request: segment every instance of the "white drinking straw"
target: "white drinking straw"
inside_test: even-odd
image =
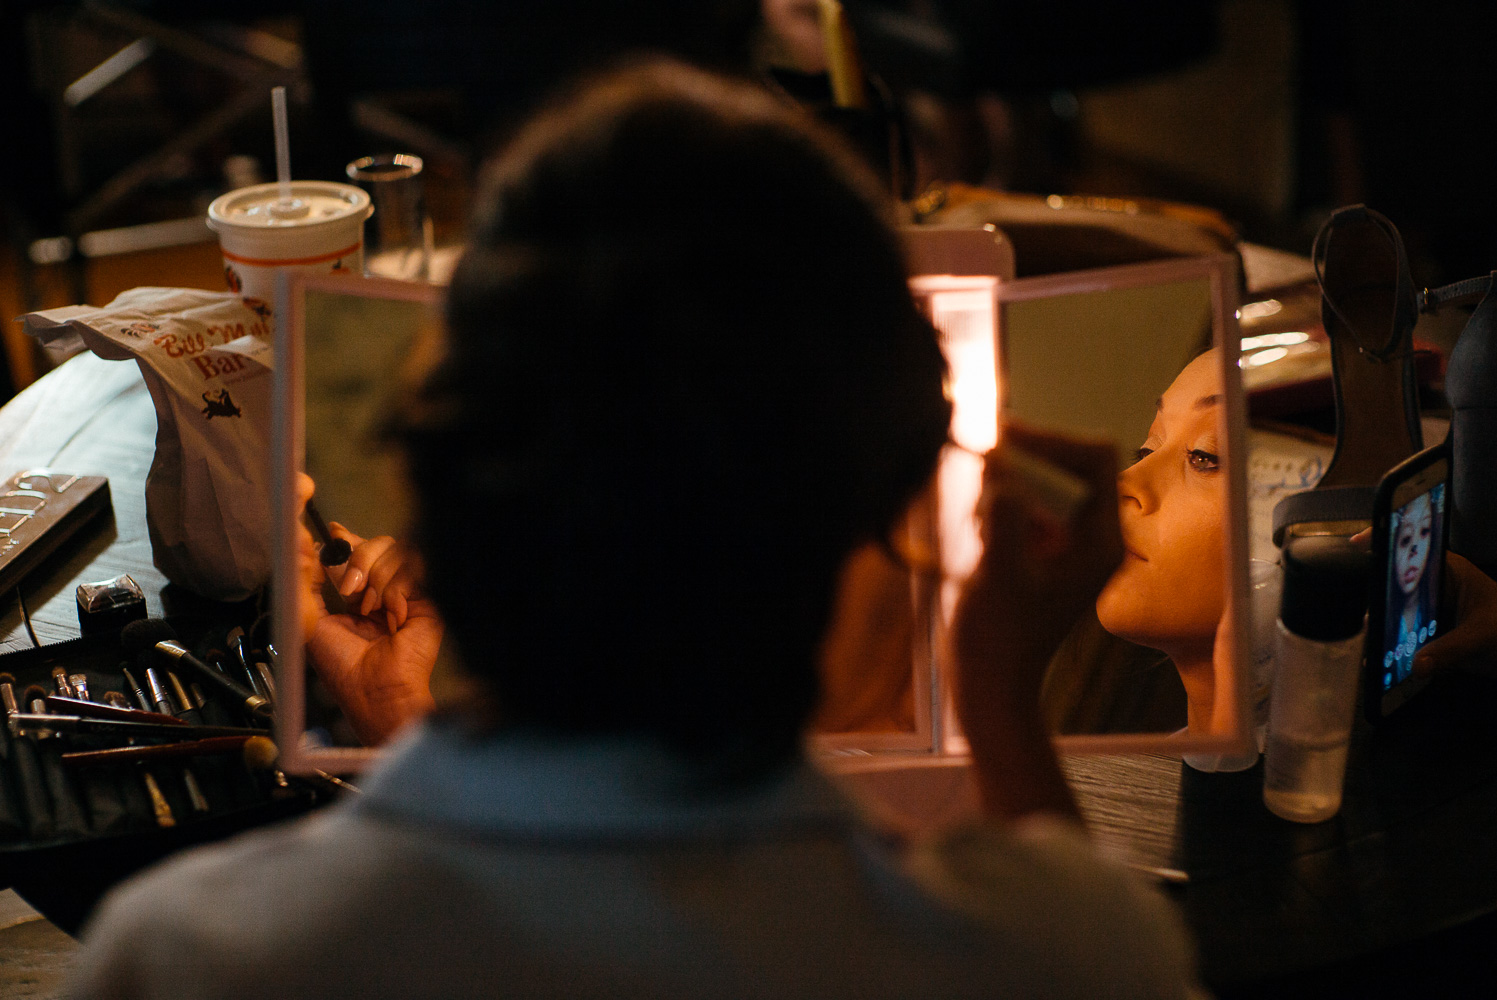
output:
[[[289,155],[289,131],[287,117],[285,86],[276,86],[272,91],[273,117],[279,193],[279,201],[282,206],[289,206],[293,201]]]

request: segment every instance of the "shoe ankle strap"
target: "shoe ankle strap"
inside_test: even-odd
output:
[[[1448,305],[1467,305],[1476,303],[1486,296],[1492,286],[1494,274],[1467,279],[1433,289],[1426,288],[1418,294],[1419,310],[1421,314],[1435,312]]]

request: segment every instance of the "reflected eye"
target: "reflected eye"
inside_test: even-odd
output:
[[[1219,457],[1215,454],[1199,449],[1192,449],[1187,452],[1187,461],[1193,470],[1199,472],[1214,472],[1219,470]]]

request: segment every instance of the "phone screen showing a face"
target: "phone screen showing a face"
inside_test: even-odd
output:
[[[1384,482],[1375,530],[1381,534],[1376,548],[1381,558],[1381,596],[1379,620],[1369,620],[1370,637],[1368,669],[1376,677],[1382,715],[1388,714],[1421,686],[1414,677],[1413,664],[1419,650],[1440,633],[1439,607],[1446,538],[1448,462],[1442,457],[1430,456],[1431,461],[1421,462]]]

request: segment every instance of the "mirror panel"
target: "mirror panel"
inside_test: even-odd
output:
[[[999,317],[1004,359],[1004,410],[1027,423],[1117,441],[1120,468],[1131,464],[1155,417],[1155,402],[1191,359],[1213,344],[1212,285],[1205,276],[1138,286],[1072,291],[1062,287],[1043,297],[1012,298],[1026,291],[1017,284],[1004,288]]]
[[[1224,256],[1136,265],[1017,281],[1000,287],[999,319],[1005,412],[1028,423],[1111,440],[1118,452],[1120,515],[1127,554],[1090,615],[1079,622],[1047,669],[1041,695],[1042,711],[1054,730],[1078,748],[1105,748],[1111,736],[1124,736],[1123,747],[1147,738],[1225,745],[1243,740],[1243,679],[1235,652],[1246,627],[1237,605],[1246,589],[1243,414],[1235,319],[1236,261]]]
[[[334,275],[295,275],[285,283],[277,313],[290,319],[277,327],[277,358],[291,358],[291,364],[277,365],[275,451],[277,479],[276,643],[279,651],[277,733],[283,768],[291,772],[357,770],[374,753],[361,745],[305,660],[299,624],[296,548],[299,517],[294,485],[297,472],[306,472],[316,483],[315,503],[325,520],[342,524],[360,537],[407,537],[411,509],[398,457],[382,439],[382,426],[399,389],[401,376],[423,332],[435,322],[443,289],[426,284]],[[322,591],[330,609],[338,609],[342,600],[327,586]]]

